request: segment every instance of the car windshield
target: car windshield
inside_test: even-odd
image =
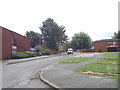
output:
[[[67,50],[74,50],[71,48],[69,49]]]
[[[72,50],[67,50],[70,51],[74,51]]]
[[[72,50],[74,49],[70,48],[66,51],[74,51]]]

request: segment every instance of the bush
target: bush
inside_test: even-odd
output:
[[[101,47],[98,51],[98,52],[102,52],[102,51]]]
[[[12,58],[15,59],[19,59],[32,57],[39,56],[39,54],[35,52],[31,52],[28,51],[24,52],[17,52],[13,54],[12,53]]]
[[[51,50],[42,48],[41,51],[40,49],[41,54],[46,55],[50,55],[51,54]]]
[[[13,54],[12,53],[12,58],[15,59],[28,58],[30,56],[28,54],[21,52],[17,52]]]
[[[38,51],[37,56],[42,56],[43,55],[40,51],[39,53]]]
[[[43,48],[40,49],[41,54],[45,55],[45,49]]]
[[[33,57],[37,56],[37,53],[35,52],[31,52],[27,51],[24,53],[29,55],[29,57]]]
[[[45,51],[45,55],[50,55],[51,54],[51,50],[47,49],[45,49],[44,53]]]
[[[51,54],[51,50],[50,49],[46,49],[41,47],[37,47],[36,50],[37,51],[39,52],[39,55],[50,55]]]
[[[52,50],[51,53],[54,54],[60,54],[61,52],[62,51],[58,51]]]
[[[19,59],[32,57],[46,55],[48,55],[60,53],[60,52],[53,50],[42,48],[41,49],[40,47],[39,52],[32,52],[28,51],[24,52],[17,52],[11,55],[13,56],[10,58],[15,59]]]
[[[54,50],[47,49],[40,47],[42,46],[38,46],[34,49],[36,49],[36,51],[42,53],[39,55],[43,54],[41,55],[47,55],[60,53]]]

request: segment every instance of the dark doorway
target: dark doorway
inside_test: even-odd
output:
[[[118,48],[119,47],[107,47],[107,52],[117,52]]]

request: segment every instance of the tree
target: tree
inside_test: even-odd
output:
[[[111,38],[116,39],[120,39],[120,31],[116,32],[114,32],[114,36]]]
[[[27,31],[25,36],[32,41],[30,41],[30,45],[33,49],[36,45],[40,45],[42,40],[41,39],[41,34],[37,33],[33,32],[35,31],[29,31],[31,32]]]
[[[45,42],[48,49],[57,50],[58,50],[60,43],[64,43],[62,42],[66,41],[67,37],[65,34],[65,30],[66,31],[64,26],[57,26],[59,25],[55,22],[54,21],[53,19],[49,18],[47,20],[43,21],[42,25],[41,25],[40,29],[42,33],[44,41]]]
[[[80,33],[76,33],[72,38],[71,44],[72,48],[76,50],[77,49],[90,49],[91,47],[91,41],[92,43],[91,39],[87,33],[81,32]]]
[[[67,41],[64,45],[63,43],[63,49],[66,50],[69,48],[72,48],[71,43],[69,40],[68,43]]]

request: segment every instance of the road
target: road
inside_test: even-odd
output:
[[[0,61],[0,90],[2,89],[2,61]]]
[[[90,53],[86,54],[85,53],[77,54],[79,53],[75,53],[73,54],[68,55],[66,54],[52,55],[48,58],[41,59],[25,62],[18,63],[7,65],[4,63],[3,62],[2,69],[2,88],[52,88],[50,87],[41,81],[40,82],[39,76],[39,72],[43,69],[52,65],[54,65],[56,68],[46,74],[45,73],[45,77],[52,81],[53,80],[55,80],[55,84],[58,83],[57,84],[61,83],[60,86],[63,87],[68,87],[66,86],[65,86],[65,82],[59,82],[57,81],[62,81],[62,79],[56,77],[60,77],[65,75],[63,74],[70,75],[70,78],[71,78],[71,73],[73,77],[74,75],[73,70],[76,68],[78,68],[88,63],[88,62],[92,62],[94,61],[89,61],[81,63],[77,63],[81,65],[71,64],[60,64],[57,62],[71,57],[83,57],[90,56],[94,55]],[[83,82],[87,84],[89,88],[90,82],[93,81],[95,83],[96,79],[97,80],[96,86],[98,86],[97,84],[99,84],[99,79],[101,79],[101,78],[90,76],[86,75],[82,75],[77,73],[75,77],[83,77]],[[86,82],[85,76],[87,77],[91,77],[89,79],[89,83],[88,81]],[[106,80],[112,82],[110,80],[105,78],[104,80],[105,81],[101,80],[106,83]],[[60,71],[60,69],[64,70],[64,73],[62,70],[62,73],[58,71]],[[54,74],[54,72],[56,70],[59,72]],[[71,81],[72,83],[72,79],[70,79],[69,78],[69,83]],[[77,83],[80,84],[82,88],[83,86],[83,84]],[[69,84],[71,83],[67,84],[67,85],[71,85]],[[105,88],[107,84],[104,86]],[[75,86],[73,87],[77,87],[79,86]],[[70,70],[69,71],[69,72],[66,71]],[[82,80],[78,80],[79,81],[81,81]],[[102,83],[100,84],[103,85]],[[76,78],[76,82],[77,80]],[[57,75],[58,74],[60,75]],[[55,79],[52,79],[53,78]]]
[[[59,55],[53,55],[48,58],[40,59],[33,61],[24,62],[13,64],[7,65],[3,63],[2,68],[2,88],[17,88],[15,87],[20,88],[44,88],[49,87],[47,86],[42,82],[39,80],[38,76],[38,72],[42,69],[46,67],[56,63],[61,60],[68,59],[66,58],[75,57],[79,55],[77,54],[69,55],[65,54],[61,54]]]
[[[88,74],[84,74],[77,72],[73,71],[76,69],[84,66],[91,63],[96,61],[97,60],[98,60],[103,57],[105,56],[102,54],[96,54],[98,53],[94,54],[95,58],[93,58],[87,61],[79,63],[63,63],[65,64],[61,63],[58,63],[54,65],[52,65],[44,70],[43,69],[43,73],[42,71],[43,78],[52,83],[52,85],[53,85],[60,88],[118,88],[118,79],[109,78],[105,77],[96,76]],[[92,56],[91,54],[80,54],[82,55],[78,55],[81,57]]]

